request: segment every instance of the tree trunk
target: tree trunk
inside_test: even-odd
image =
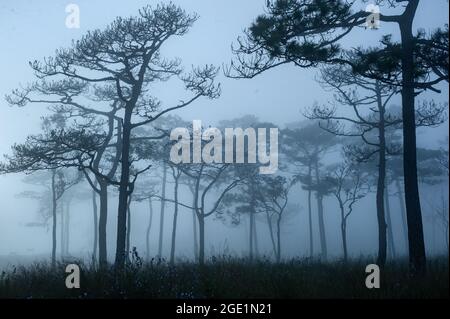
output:
[[[344,262],[347,262],[348,260],[347,238],[346,233],[346,221],[344,208],[341,202],[339,203],[341,215],[341,232],[343,248],[344,260]]]
[[[258,240],[257,229],[256,224],[257,226],[256,219],[255,217],[254,220],[253,230],[254,240],[254,253],[256,258],[259,258],[259,253]]]
[[[318,215],[319,227],[320,237],[321,243],[322,257],[325,261],[327,258],[327,249],[326,236],[324,219],[323,200],[323,196],[319,194],[318,194],[317,198],[318,206]]]
[[[402,189],[399,181],[396,177],[395,182],[395,183],[397,190],[397,195],[399,202],[400,211],[402,222],[402,226],[404,237],[404,241],[406,246],[406,250],[404,251],[408,251],[408,232],[407,227],[406,212],[404,198]]]
[[[377,82],[376,89],[377,87],[377,99],[379,115],[379,125],[378,129],[379,137],[379,148],[378,171],[378,177],[376,195],[377,222],[378,224],[378,253],[377,262],[378,266],[383,267],[386,262],[387,244],[384,199],[384,195],[386,172],[386,154],[385,131],[385,112],[384,107],[382,104],[379,87]]]
[[[66,203],[65,230],[65,240],[64,244],[65,250],[64,248],[64,253],[67,257],[69,255],[69,251],[70,235],[70,209],[71,201],[67,199]]]
[[[276,245],[275,241],[273,231],[272,221],[268,213],[266,213],[267,223],[269,228],[269,232],[271,241],[274,254],[274,255],[276,259],[277,253]]]
[[[314,254],[313,237],[312,215],[312,193],[311,189],[308,189],[308,213],[309,233],[309,249],[310,257],[312,258]],[[308,179],[310,183],[312,180],[312,169],[311,165],[308,165]]]
[[[391,255],[391,259],[396,259],[396,252],[394,239],[393,235],[393,231],[391,217],[390,205],[388,191],[388,186],[386,186],[385,189],[385,196],[384,196],[386,211],[386,218],[388,234],[388,240],[389,248]]]
[[[253,243],[254,235],[254,214],[252,210],[251,209],[249,216],[249,256],[250,260],[253,260],[253,256],[254,250],[253,252],[254,241]]]
[[[175,256],[176,236],[177,227],[178,207],[178,177],[175,178],[174,195],[174,212],[173,221],[172,232],[171,245],[170,260],[170,264],[174,265],[175,260]]]
[[[281,218],[280,216],[277,220],[277,262],[279,263],[281,260],[281,224]]]
[[[444,230],[445,237],[446,249],[447,247],[446,251],[447,255],[449,254],[449,230],[448,223]],[[447,215],[448,217],[448,213],[447,211]]]
[[[61,259],[63,259],[65,254],[65,233],[64,235],[65,227],[65,216],[64,205],[64,201],[61,201],[60,210],[61,219],[60,224],[60,255]]]
[[[55,182],[56,176],[56,170],[52,170],[52,222],[53,220],[52,229],[52,251],[51,262],[53,269],[56,265],[56,226],[57,218],[56,214],[57,210],[57,199],[56,180]]]
[[[131,250],[130,244],[131,228],[131,209],[132,195],[130,195],[128,199],[127,212],[127,220],[126,239],[126,260],[129,260],[129,258]]]
[[[436,217],[432,215],[431,218],[431,223],[432,229],[431,234],[432,232],[432,237],[431,250],[429,247],[429,253],[432,254],[436,254],[437,249],[436,244]]]
[[[108,186],[104,181],[99,182],[100,192],[100,211],[98,229],[99,266],[104,268],[107,264],[107,226],[108,204]]]
[[[161,201],[160,216],[160,226],[159,233],[158,252],[158,257],[161,258],[162,256],[163,239],[164,225],[164,218],[165,206],[166,186],[167,173],[166,170],[166,165],[164,162],[163,167],[163,173],[162,188],[162,192],[161,197],[162,197]]]
[[[403,134],[403,159],[404,173],[405,195],[408,229],[409,254],[410,270],[413,275],[424,275],[426,271],[426,258],[419,190],[418,185],[417,166],[416,143],[415,108],[414,71],[414,46],[412,30],[413,21],[419,0],[410,0],[401,19],[400,25],[402,48],[401,60],[402,64],[402,88],[401,92],[402,96]]]
[[[92,190],[92,199],[93,211],[94,227],[94,231],[93,250],[92,259],[94,264],[96,263],[97,257],[98,237],[98,210],[96,196],[97,196],[95,190]]]
[[[318,214],[319,230],[321,249],[321,256],[325,261],[327,258],[327,249],[326,236],[324,219],[323,202],[323,196],[319,193],[321,192],[317,192],[316,197],[317,198]],[[315,165],[315,175],[317,184],[321,183],[320,182],[318,163],[316,160]]]
[[[199,225],[199,263],[200,265],[204,265],[205,259],[205,227],[204,222],[203,211],[202,214],[198,219]]]
[[[194,248],[194,257],[197,262],[199,258],[198,254],[199,246],[198,248],[198,243],[197,224],[197,217],[195,211],[195,209],[192,210],[193,224],[193,230]]]
[[[149,220],[146,232],[146,256],[147,260],[150,260],[150,240],[149,242],[150,235],[151,225],[152,227],[153,209],[152,200],[150,196],[149,198]]]
[[[129,159],[130,152],[131,122],[131,117],[133,108],[133,104],[128,103],[125,107],[125,114],[123,122],[122,154],[121,155],[121,172],[119,190],[119,198],[117,224],[117,240],[116,247],[115,266],[117,270],[122,270],[124,266],[125,258],[126,232],[127,210],[129,191],[130,164]]]

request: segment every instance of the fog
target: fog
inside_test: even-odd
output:
[[[156,1],[78,0],[72,1],[80,7],[80,29],[70,29],[65,26],[67,2],[55,0],[47,1],[5,0],[0,3],[0,36],[2,48],[0,52],[0,154],[12,154],[11,146],[25,141],[27,136],[41,132],[41,117],[51,114],[44,104],[34,103],[21,107],[8,105],[4,97],[14,89],[36,80],[28,62],[54,55],[56,49],[69,47],[72,41],[81,38],[88,30],[103,29],[118,16],[125,17],[137,15],[139,9],[148,4],[157,5]],[[280,129],[304,126],[314,122],[304,116],[307,109],[316,104],[325,104],[335,99],[334,92],[324,90],[316,80],[318,76],[318,68],[299,68],[286,64],[263,73],[252,79],[234,79],[227,77],[221,68],[215,80],[221,84],[221,96],[216,99],[202,98],[185,108],[171,112],[189,123],[199,119],[205,127],[219,127],[221,121],[233,121],[247,115],[253,115],[262,123],[269,122]],[[170,58],[179,57],[184,67],[210,64],[226,68],[234,58],[231,46],[256,17],[265,11],[265,0],[237,1],[177,0],[173,2],[189,13],[197,13],[199,18],[185,36],[171,38],[161,50],[161,55]],[[24,192],[48,193],[48,185],[41,186],[26,182],[27,175],[22,173],[0,174],[0,267],[17,262],[50,259],[52,244],[51,218],[42,219],[42,204],[39,200],[19,195]],[[70,222],[68,226],[65,257],[91,259],[93,251],[94,231],[91,187],[83,179],[63,196],[63,206],[69,202]],[[309,257],[308,192],[297,182],[289,191],[289,211],[282,220],[281,231],[282,258]],[[239,224],[233,224],[230,215],[222,219],[214,214],[205,219],[205,256],[229,255],[244,257],[249,254],[249,215],[241,214]],[[370,192],[355,204],[347,225],[348,250],[351,257],[376,256],[378,247],[377,213],[375,192],[373,186]],[[441,255],[449,253],[442,222],[435,217],[437,207],[444,201],[448,204],[448,174],[438,183],[419,183],[420,190],[426,250],[428,255]],[[329,260],[342,258],[341,217],[336,198],[328,195],[323,198],[324,218]],[[144,200],[130,204],[131,222],[130,247],[135,247],[140,256],[146,256],[146,235],[149,219],[149,202]],[[179,206],[176,240],[176,258],[183,259],[194,259],[193,217],[191,208]],[[414,24],[428,32],[448,22],[448,1],[421,1]],[[406,257],[408,252],[402,223],[401,208],[393,183],[389,190],[391,224],[397,257]],[[382,22],[378,30],[358,29],[343,41],[348,49],[362,44],[366,47],[378,45],[381,35],[392,33],[397,40],[398,33],[395,26]],[[435,127],[421,127],[417,129],[418,147],[430,149],[448,148],[448,120]],[[108,261],[114,262],[117,234],[118,191],[116,187],[109,187],[107,242]],[[174,80],[153,85],[153,94],[166,105],[173,105],[186,98],[184,87]],[[265,215],[256,215],[256,254],[275,258]],[[174,203],[166,200],[165,209],[162,258],[170,258]],[[150,232],[150,256],[158,256],[161,199],[154,199],[152,224]],[[436,86],[443,91],[439,94],[428,90],[419,96],[418,100],[433,100],[439,103],[448,103],[448,83],[444,82]],[[312,198],[313,237],[315,256],[320,252],[316,197]],[[324,166],[341,161],[342,154],[337,147],[319,159]],[[293,177],[288,168],[292,163],[280,151],[278,175]],[[180,203],[191,205],[193,195],[185,185],[180,185],[178,197]],[[166,199],[174,199],[174,184],[172,173],[167,171]],[[61,257],[60,213],[58,211],[57,232],[57,258]],[[161,176],[161,165],[153,165],[147,173],[154,176]],[[391,107],[401,105],[401,96],[397,93],[389,103]],[[146,177],[138,177],[137,186],[145,188]],[[156,187],[160,193],[161,181],[158,177]],[[351,110],[344,111],[351,117]]]

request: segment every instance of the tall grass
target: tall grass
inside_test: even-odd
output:
[[[19,266],[3,272],[0,276],[0,298],[181,298],[185,299],[196,298],[449,298],[449,281],[448,258],[435,258],[429,261],[427,274],[424,278],[414,279],[409,277],[407,261],[389,262],[381,272],[381,289],[367,289],[365,285],[365,268],[370,262],[362,258],[345,263],[339,261],[324,263],[317,260],[299,259],[291,259],[278,264],[264,258],[254,261],[226,256],[211,258],[203,267],[191,262],[181,261],[172,266],[164,260],[152,260],[145,263],[140,260],[132,260],[121,275],[116,276],[113,268],[100,269],[94,265],[79,263],[81,271],[80,289],[67,289],[65,285],[65,263],[60,263],[53,269],[49,263],[37,263],[27,266]]]

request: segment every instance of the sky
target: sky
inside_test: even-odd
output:
[[[156,5],[157,1],[132,0],[128,1],[108,0],[79,0],[75,1],[47,0],[43,1],[21,0],[1,0],[0,8],[0,154],[8,153],[12,144],[23,141],[27,135],[39,132],[40,117],[46,112],[42,105],[31,105],[21,108],[8,106],[4,98],[10,91],[34,79],[28,61],[52,55],[57,48],[68,47],[73,39],[77,39],[88,30],[102,28],[119,16],[135,15],[140,8],[148,4]],[[213,124],[222,119],[230,119],[249,114],[255,114],[263,121],[269,121],[281,126],[303,119],[301,110],[316,102],[325,103],[333,97],[325,91],[314,80],[316,69],[301,69],[286,65],[270,71],[251,80],[235,80],[226,78],[221,71],[217,79],[222,84],[222,96],[216,100],[203,100],[178,113],[187,121],[198,119],[204,123]],[[196,12],[200,17],[186,36],[172,39],[162,51],[168,57],[180,57],[187,70],[192,65],[213,64],[217,66],[227,65],[232,60],[231,45],[256,16],[264,11],[265,0],[177,0],[173,1],[189,12]],[[0,255],[49,252],[49,233],[42,229],[31,229],[23,226],[33,220],[36,203],[15,196],[29,187],[22,183],[23,175],[0,176]],[[415,24],[429,31],[448,22],[448,1],[443,0],[421,1]],[[396,31],[395,26],[382,23],[378,31],[360,29],[345,41],[347,46],[376,45],[381,35]],[[359,225],[375,223],[375,213],[369,218],[356,217],[351,221],[355,226],[350,237],[363,238],[354,253],[362,252],[363,247],[373,241],[373,233],[365,237],[366,228]],[[436,129],[419,130],[419,143],[435,147],[448,133],[448,122]],[[86,211],[90,208],[83,203],[73,208],[81,214],[75,214],[73,223],[80,226],[74,230],[75,239],[90,236],[90,229],[86,228]],[[236,247],[245,234],[242,229],[230,229],[222,227],[217,229],[217,240],[213,244],[218,249],[229,244],[224,242],[225,234],[232,234],[231,246]],[[300,241],[306,250],[307,244],[306,230],[298,239],[297,220],[286,227],[287,249],[296,250]],[[71,2],[80,7],[80,29],[70,29],[65,26],[66,13],[65,8]],[[178,100],[178,88],[169,85],[158,87],[157,95],[161,100],[171,102]],[[431,98],[443,102],[448,101],[448,88],[442,84],[442,94],[426,93],[419,98]],[[75,248],[81,251],[90,247],[87,241]],[[141,230],[142,223],[136,222],[136,237]],[[115,229],[110,224],[110,234]],[[190,231],[187,225],[185,231]],[[399,103],[398,99],[392,103]],[[187,242],[185,249],[189,249]]]

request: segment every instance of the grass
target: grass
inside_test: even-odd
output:
[[[80,289],[66,289],[65,284],[65,264],[59,262],[54,271],[48,263],[37,263],[27,266],[19,266],[3,272],[0,276],[0,298],[181,298],[185,299],[198,298],[373,298],[449,298],[449,271],[447,258],[436,258],[429,260],[427,276],[413,280],[408,274],[408,267],[405,261],[389,262],[381,272],[381,289],[367,289],[365,285],[365,266],[371,262],[363,259],[353,260],[347,263],[339,262],[323,263],[317,260],[293,259],[277,264],[265,259],[250,262],[249,260],[224,256],[219,258],[212,258],[203,267],[191,262],[179,262],[175,266],[171,266],[163,260],[154,260],[144,263],[133,261],[119,277],[115,277],[113,268],[102,271],[95,267],[80,263],[81,274],[80,279]]]

